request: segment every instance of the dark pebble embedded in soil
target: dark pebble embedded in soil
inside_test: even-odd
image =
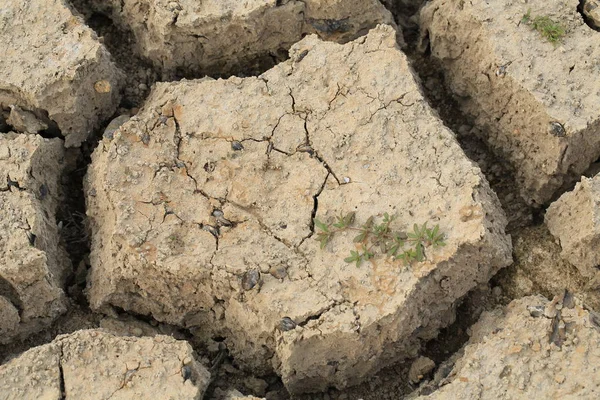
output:
[[[251,270],[247,272],[243,275],[242,282],[242,288],[245,290],[250,290],[252,289],[259,283],[260,279],[260,272],[257,270]]]
[[[295,329],[295,328],[297,325],[292,319],[288,317],[284,317],[280,322],[280,330],[283,331],[289,331]]]
[[[244,148],[241,142],[237,141],[233,141],[231,144],[232,149],[235,151],[240,151],[244,149]]]

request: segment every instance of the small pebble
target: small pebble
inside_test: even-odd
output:
[[[286,277],[287,275],[287,271],[285,267],[271,267],[269,271],[270,274],[274,277],[278,279],[282,279]]]
[[[284,317],[280,322],[280,330],[283,331],[289,331],[295,329],[295,328],[297,325],[292,319],[288,317]]]
[[[186,365],[182,367],[181,372],[184,381],[189,379],[191,378],[192,372],[191,368],[188,366]]]
[[[232,149],[235,151],[240,151],[244,149],[244,148],[241,142],[237,141],[233,141],[231,144]]]
[[[102,81],[98,81],[94,84],[94,88],[96,92],[101,93],[109,93],[111,90],[111,85],[108,81],[104,80],[100,80]]]
[[[245,273],[242,279],[242,288],[247,291],[252,289],[259,283],[260,279],[260,272],[257,270],[253,269]]]
[[[545,310],[544,306],[527,306],[527,308],[529,312],[532,317],[537,318],[543,315]]]

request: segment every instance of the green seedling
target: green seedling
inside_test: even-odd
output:
[[[363,262],[374,258],[377,254],[403,261],[406,265],[416,262],[421,262],[425,260],[425,249],[432,246],[436,247],[445,246],[444,234],[439,232],[439,224],[429,229],[426,222],[422,225],[414,224],[412,232],[395,231],[390,227],[396,217],[384,212],[382,220],[377,224],[373,216],[369,217],[365,223],[359,227],[354,227],[355,217],[355,212],[350,213],[336,217],[334,222],[326,223],[314,218],[314,226],[319,230],[316,234],[316,240],[320,242],[321,250],[328,244],[336,233],[344,231],[356,231],[357,234],[352,241],[357,244],[357,250],[352,250],[349,256],[343,260],[348,263],[356,263],[357,268]]]
[[[555,45],[559,43],[566,33],[565,28],[560,23],[553,20],[547,16],[537,16],[532,18],[530,8],[527,13],[523,15],[521,22],[531,26],[531,28],[535,30],[543,37]]]

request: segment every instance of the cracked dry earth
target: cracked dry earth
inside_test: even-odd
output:
[[[0,132],[0,399],[329,399],[352,400],[396,399],[599,398],[600,274],[596,265],[600,195],[596,189],[598,112],[595,1],[576,0],[491,4],[481,0],[370,0],[240,1],[86,0],[6,0],[0,12]],[[321,250],[314,220],[329,221],[353,211],[357,225],[394,214],[393,230],[408,231],[416,224],[438,225],[446,245],[425,248],[424,261],[407,263],[380,256],[357,265],[343,261],[351,251],[361,249],[350,232],[339,232]],[[521,18],[527,12],[561,20],[568,29],[559,46],[549,44]],[[541,60],[559,57],[553,68]]]
[[[223,337],[236,361],[252,371],[277,372],[290,392],[323,390],[332,385],[341,388],[384,365],[411,355],[418,347],[417,338],[434,337],[438,329],[452,320],[452,302],[510,262],[510,240],[503,232],[506,221],[482,174],[461,152],[457,142],[424,102],[404,57],[396,46],[394,30],[383,26],[344,46],[308,37],[291,48],[290,59],[256,78],[158,84],[141,112],[117,132],[112,140],[102,141],[94,153],[84,189],[94,236],[91,249],[90,306],[99,309],[108,304],[217,337]],[[447,246],[428,252],[428,261],[411,270],[385,259],[373,262],[372,268],[358,268],[342,260],[355,245],[342,234],[321,252],[313,236],[313,216],[325,220],[341,212],[355,211],[360,222],[366,220],[375,210],[397,214],[400,221],[434,221],[444,232],[461,231],[461,236],[448,235]],[[292,319],[297,328],[280,332],[283,318]],[[261,104],[265,111],[258,115],[255,104]]]

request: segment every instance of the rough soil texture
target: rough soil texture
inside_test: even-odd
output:
[[[581,181],[576,186],[573,191],[564,194],[547,209],[545,220],[551,233],[560,243],[562,250],[561,254],[563,258],[578,268],[582,275],[591,280],[596,279],[600,285],[600,254],[598,250],[600,243],[600,174],[593,178],[582,177]]]
[[[37,135],[8,133],[0,135],[0,343],[6,343],[15,338],[25,336],[39,330],[66,311],[66,300],[63,288],[70,265],[66,252],[59,243],[59,234],[55,216],[61,195],[59,185],[63,164],[64,148],[61,139],[44,139]]]
[[[0,6],[0,89],[0,109],[8,110],[15,105],[35,115],[41,124],[39,128],[54,136],[61,134],[65,137],[65,147],[79,146],[98,125],[113,114],[119,103],[122,74],[113,63],[107,50],[98,40],[95,33],[83,23],[82,18],[75,15],[64,0],[4,0]]]
[[[168,336],[159,336],[139,338],[115,336],[101,330],[82,330],[69,335],[60,336],[49,344],[33,348],[0,367],[0,400],[33,399],[64,400],[130,399],[201,400],[209,381],[210,373],[194,359],[192,348],[188,343],[176,340]]]
[[[201,337],[224,337],[237,362],[256,373],[277,372],[290,392],[314,391],[356,384],[386,365],[418,353],[420,340],[430,339],[453,320],[455,301],[511,261],[511,242],[504,232],[506,219],[480,170],[464,156],[453,135],[437,118],[424,99],[403,54],[397,48],[395,30],[382,25],[365,36],[344,46],[309,36],[291,48],[290,59],[257,78],[189,81],[157,85],[143,110],[115,132],[112,140],[104,139],[94,153],[84,189],[93,232],[89,295],[91,307],[98,309],[111,305],[192,329]],[[342,261],[355,248],[351,236],[340,232],[323,251],[313,237],[312,217],[324,220],[355,210],[358,224],[385,211],[398,216],[398,229],[407,229],[414,223],[438,224],[447,237],[446,247],[427,250],[427,261],[408,267],[384,258],[357,266]]]
[[[277,57],[308,33],[317,33],[324,39],[346,42],[365,33],[379,23],[393,24],[393,17],[378,0],[283,0],[212,0],[208,1],[182,0],[175,1],[159,0],[86,0],[92,9],[105,14],[123,28],[134,33],[137,53],[148,59],[166,76],[173,75],[197,76],[201,74],[218,75],[237,70],[240,66],[252,64],[261,58]]]
[[[460,98],[462,110],[473,117],[486,135],[484,139],[497,153],[513,164],[522,196],[532,204],[540,205],[548,202],[559,188],[578,179],[581,174],[600,154],[600,81],[590,78],[598,75],[600,55],[599,34],[586,25],[577,9],[579,0],[559,1],[498,2],[451,0],[435,0],[425,6],[421,14],[422,34],[431,51],[432,56],[439,59],[451,89]],[[537,16],[549,16],[566,28],[566,34],[555,46],[531,26]],[[522,21],[529,9],[530,22]]]
[[[514,301],[505,308],[484,314],[480,320],[472,329],[471,338],[464,350],[464,354],[458,361],[448,376],[439,382],[441,386],[434,394],[418,397],[419,400],[464,399],[523,399],[527,398],[544,399],[592,399],[600,397],[600,375],[597,367],[600,362],[600,316],[587,311],[568,294],[550,301],[541,296],[528,297]]]
[[[231,391],[227,392],[223,398],[223,400],[265,400],[264,398],[260,398],[253,396],[249,395],[245,396],[243,394],[236,390],[229,390]]]
[[[510,300],[541,293],[548,298],[552,298],[566,290],[576,294],[583,302],[587,306],[595,310],[600,310],[600,282],[583,276],[576,267],[561,257],[561,249],[547,229],[545,224],[529,227],[513,234],[514,252],[515,263],[501,271],[493,278],[493,282],[502,288],[502,302],[506,304]]]

